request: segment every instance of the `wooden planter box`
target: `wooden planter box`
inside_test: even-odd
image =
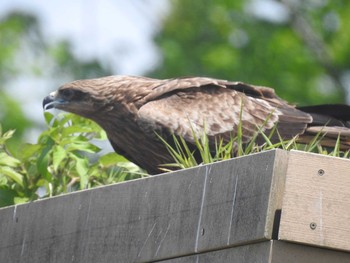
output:
[[[350,160],[294,151],[274,150],[217,163],[151,177],[73,193],[30,203],[0,209],[0,262],[33,262],[37,263],[58,262],[146,262],[152,261],[185,263],[190,262],[350,262]]]

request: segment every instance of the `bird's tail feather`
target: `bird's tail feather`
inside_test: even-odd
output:
[[[296,108],[302,111],[308,113],[313,117],[313,121],[311,125],[316,126],[339,126],[350,127],[350,105],[338,104],[326,104],[324,105],[306,106]]]
[[[332,104],[327,104],[325,105],[320,105],[303,107],[299,107],[298,109],[305,112],[310,114],[314,120],[310,123],[306,129],[305,133],[297,140],[304,143],[310,142],[316,135],[321,135],[322,138],[321,143],[323,146],[330,147],[334,147],[339,137],[339,145],[341,149],[346,150],[350,149],[350,105]]]

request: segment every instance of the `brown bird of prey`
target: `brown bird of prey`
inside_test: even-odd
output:
[[[115,151],[146,170],[151,174],[160,173],[159,166],[163,164],[174,162],[163,142],[159,140],[158,134],[170,141],[173,135],[181,136],[190,144],[194,142],[194,137],[206,133],[214,149],[216,139],[220,138],[226,141],[236,135],[240,120],[243,134],[243,140],[248,142],[255,133],[258,127],[267,132],[277,125],[277,130],[282,138],[289,139],[297,135],[301,143],[308,143],[319,132],[326,134],[322,142],[326,146],[333,147],[339,135],[342,147],[350,148],[350,106],[344,105],[323,105],[297,108],[280,99],[271,88],[256,86],[242,83],[203,77],[188,77],[160,80],[143,77],[127,76],[110,76],[95,79],[79,80],[65,84],[45,98],[43,102],[44,109],[56,108],[83,116],[96,122],[105,130]]]

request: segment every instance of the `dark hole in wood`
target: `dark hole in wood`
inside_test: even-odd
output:
[[[273,226],[272,235],[272,239],[277,240],[278,240],[278,236],[280,223],[281,215],[281,209],[279,209],[275,211]]]

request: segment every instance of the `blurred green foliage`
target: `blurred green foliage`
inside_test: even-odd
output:
[[[53,42],[44,38],[38,19],[34,15],[14,12],[9,14],[0,21],[0,122],[4,130],[15,129],[14,140],[11,140],[9,148],[18,148],[23,141],[24,134],[27,129],[34,126],[31,120],[28,120],[17,100],[9,95],[9,87],[11,82],[23,77],[27,78],[33,77],[47,79],[51,80],[51,86],[47,87],[47,91],[56,89],[60,85],[69,80],[75,79],[90,78],[112,74],[108,68],[104,67],[96,60],[82,62],[75,58],[71,51],[71,47],[68,41]],[[32,89],[33,93],[37,92],[36,87],[32,87],[28,85],[22,88]]]
[[[349,24],[350,2],[337,0],[331,1],[275,1],[276,5],[286,11],[284,19],[276,20],[265,18],[261,18],[254,13],[254,4],[264,1],[242,1],[212,0],[199,1],[173,0],[171,12],[165,19],[163,28],[156,37],[156,41],[159,46],[163,56],[162,63],[149,75],[166,78],[182,75],[197,76],[208,76],[225,79],[242,81],[253,84],[273,87],[281,97],[293,103],[297,103],[301,105],[339,102],[345,102],[346,92],[342,78],[350,68],[350,43]],[[274,12],[280,12],[279,8]]]
[[[26,30],[33,25],[33,19],[27,16],[19,16],[14,14],[0,21],[0,98],[0,120],[5,130],[17,128],[17,139],[22,136],[23,132],[32,124],[26,118],[20,106],[16,100],[8,95],[4,89],[8,81],[20,74],[18,69],[15,64],[15,60],[16,54],[20,48],[21,44],[22,36],[26,34]]]

